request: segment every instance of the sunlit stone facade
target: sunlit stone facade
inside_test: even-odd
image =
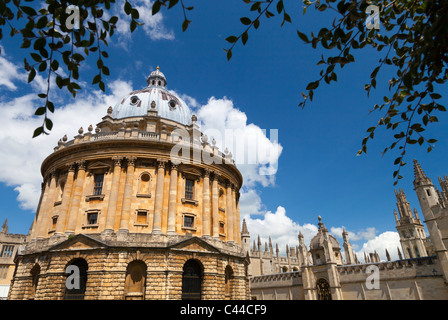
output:
[[[242,177],[229,153],[223,153],[200,132],[196,117],[179,97],[167,90],[165,77],[158,68],[147,79],[148,86],[126,96],[113,107],[109,107],[105,116],[95,129],[91,126],[85,130],[81,127],[74,139],[68,141],[66,136],[61,139],[53,153],[44,160],[41,169],[43,180],[40,203],[30,234],[30,241],[22,255],[18,256],[18,268],[9,293],[11,299],[244,299],[249,295],[247,261],[241,246],[241,228],[239,212],[239,190],[242,185]],[[70,275],[66,272],[69,265],[74,265],[80,270],[81,288],[69,289],[65,282]]]

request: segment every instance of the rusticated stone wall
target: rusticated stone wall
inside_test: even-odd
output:
[[[92,244],[78,236],[79,240],[84,240],[83,247],[79,241],[68,239],[69,245],[60,244],[54,249],[22,255],[18,257],[18,266],[9,295],[9,299],[33,299],[40,300],[44,299],[59,300],[64,298],[65,282],[68,275],[65,271],[70,262],[78,258],[84,259],[88,264],[86,289],[84,299],[99,299],[103,300],[118,299],[126,299],[126,292],[125,283],[127,266],[134,261],[142,261],[146,266],[146,279],[144,299],[153,299],[158,300],[173,299],[177,300],[182,299],[182,284],[183,266],[188,260],[193,259],[202,267],[201,299],[207,300],[214,299],[225,299],[226,295],[225,282],[225,270],[229,265],[233,272],[230,282],[230,299],[248,299],[248,289],[247,262],[243,256],[224,254],[218,251],[213,252],[214,247],[207,247],[206,243],[196,238],[183,242],[181,247],[138,248],[120,247],[86,248]],[[37,285],[33,285],[32,268],[40,268]]]

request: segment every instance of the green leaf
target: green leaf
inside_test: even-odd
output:
[[[226,38],[227,39],[224,39],[230,43],[234,43],[236,42],[238,38],[235,36],[230,36]]]
[[[47,118],[45,118],[45,125],[48,130],[51,130],[53,126],[53,124],[51,120]]]
[[[29,83],[33,80],[36,75],[36,70],[33,68],[32,68],[28,76],[28,83]]]
[[[154,15],[158,12],[160,11],[161,6],[161,2],[158,0],[154,2],[152,8],[152,15]]]
[[[40,135],[44,132],[43,127],[40,127],[36,128],[33,134],[33,138],[34,138]]]
[[[301,40],[302,40],[307,43],[309,43],[309,40],[307,36],[303,33],[302,33],[298,30],[297,29],[297,33]]]
[[[232,56],[232,52],[230,48],[227,52],[227,61],[229,61],[230,60]]]
[[[316,89],[319,85],[319,81],[314,81],[316,82],[311,82],[307,85],[306,90],[312,90]]]
[[[247,17],[243,17],[241,18],[240,19],[241,23],[245,25],[250,25],[252,23],[251,19],[250,19]]]
[[[30,16],[38,15],[37,14],[37,13],[33,8],[26,6],[21,6],[20,9],[25,13]]]
[[[46,113],[46,108],[44,107],[40,107],[35,111],[35,115],[38,116],[42,115]]]
[[[243,45],[245,45],[248,39],[248,34],[246,30],[242,35],[242,41]]]
[[[127,15],[130,15],[132,10],[132,5],[127,1],[126,1],[124,6],[124,10]],[[154,11],[154,7],[156,3],[154,3],[153,6],[153,10]],[[160,4],[159,7],[160,9]],[[154,12],[153,13],[154,16]]]
[[[190,21],[186,19],[185,19],[182,24],[182,30],[183,32],[186,31],[191,21]]]

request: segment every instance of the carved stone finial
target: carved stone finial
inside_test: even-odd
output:
[[[92,124],[90,124],[88,128],[88,131],[91,132],[92,132],[93,128]]]
[[[82,126],[78,131],[79,134],[82,135],[84,131]]]
[[[113,112],[113,109],[110,105],[107,110],[107,113],[110,114]]]
[[[216,145],[216,141],[215,138],[213,138],[212,143],[213,147],[214,146]]]
[[[64,135],[62,139],[63,142],[66,142],[68,138],[67,139],[67,135]]]
[[[156,104],[154,100],[151,102],[151,109],[155,109],[156,108]]]
[[[197,116],[193,114],[191,118],[192,122],[196,122],[197,120]]]
[[[95,132],[98,134],[101,130],[99,127],[96,127]]]
[[[202,137],[202,141],[205,143],[209,142],[208,141],[208,137],[209,136],[205,135]]]

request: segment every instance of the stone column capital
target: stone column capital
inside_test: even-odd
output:
[[[112,157],[112,159],[114,166],[121,166],[121,162],[123,158],[124,157],[115,156],[117,157]]]
[[[77,161],[78,169],[79,170],[86,170],[86,160],[79,160],[81,161]]]
[[[127,164],[129,166],[135,166],[135,162],[137,159],[137,157],[133,156],[126,156]]]
[[[172,163],[171,166],[171,171],[175,170],[176,171],[180,170],[179,169],[179,165],[177,164]]]
[[[76,163],[71,163],[67,166],[69,166],[68,171],[71,172],[75,172],[75,167]]]
[[[205,168],[203,170],[203,175],[204,179],[205,177],[209,178],[210,176],[211,171],[209,169]]]
[[[160,168],[165,168],[167,163],[167,161],[165,160],[158,159],[157,162],[157,167]]]

